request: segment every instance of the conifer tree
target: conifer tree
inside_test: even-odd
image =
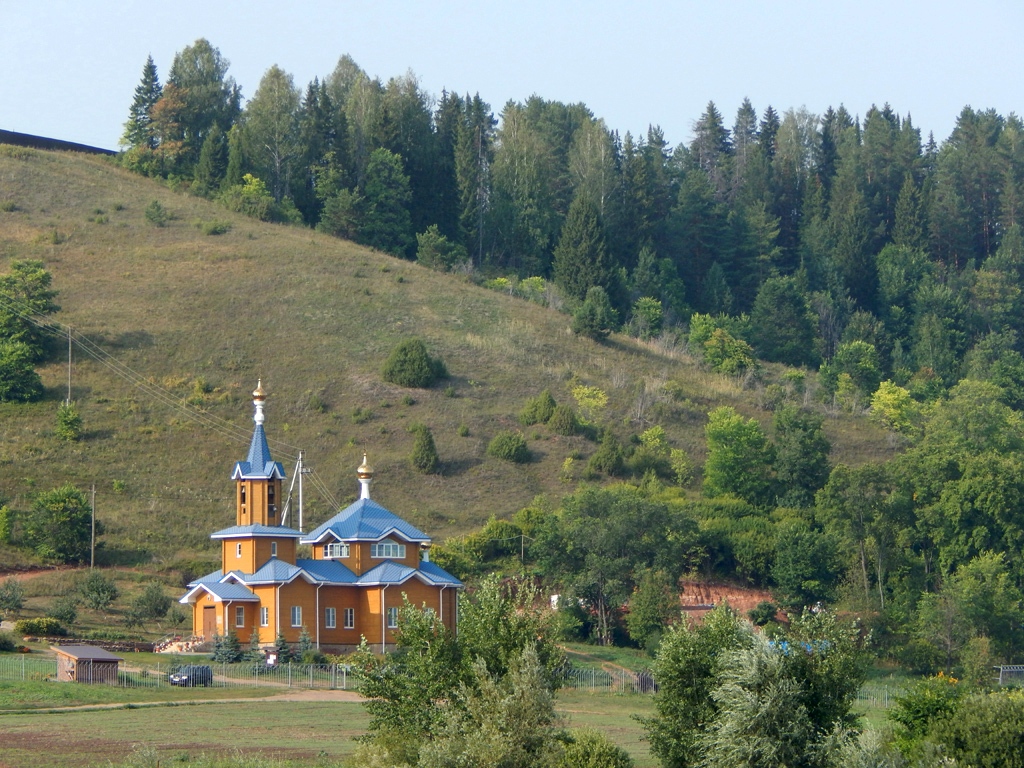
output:
[[[162,87],[159,81],[156,66],[150,54],[144,66],[141,81],[136,88],[134,97],[121,141],[122,145],[133,147],[144,147],[152,150],[157,146],[156,138],[151,128],[151,121],[150,111],[162,96]]]
[[[583,302],[592,287],[599,286],[610,294],[615,278],[614,265],[605,245],[605,237],[596,206],[589,196],[579,194],[572,202],[557,246],[554,252],[554,280],[567,297]]]
[[[422,425],[416,425],[413,429],[415,436],[411,459],[413,466],[419,471],[425,474],[432,474],[436,471],[438,463],[438,457],[432,433],[429,427]]]

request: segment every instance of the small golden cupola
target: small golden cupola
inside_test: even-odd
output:
[[[360,499],[370,499],[370,486],[372,482],[373,474],[373,468],[369,465],[366,452],[364,453],[363,460],[357,471],[357,476],[361,486]]]

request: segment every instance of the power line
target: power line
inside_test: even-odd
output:
[[[246,444],[251,440],[251,433],[244,428],[184,402],[177,395],[142,375],[112,355],[85,335],[73,331],[71,327],[55,321],[48,321],[34,316],[27,305],[11,297],[0,295],[0,308],[41,329],[61,336],[66,335],[71,345],[72,341],[82,352],[117,376],[162,405],[231,441]],[[335,509],[339,503],[324,481],[314,469],[310,468],[309,478],[313,486]],[[298,458],[299,448],[279,440],[268,438],[268,442],[280,456],[294,461]]]

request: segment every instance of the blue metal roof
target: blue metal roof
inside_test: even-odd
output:
[[[182,603],[193,602],[192,597],[200,591],[205,591],[213,595],[217,601],[258,601],[259,599],[253,592],[242,584],[231,582],[199,582],[178,601]]]
[[[210,538],[217,539],[244,537],[273,537],[298,538],[303,535],[300,531],[284,526],[269,526],[261,524],[234,526],[214,532]]]
[[[284,470],[281,464],[272,460],[262,424],[257,424],[254,431],[246,461],[236,463],[232,476],[233,481],[240,477],[248,479],[268,479],[276,477],[282,480],[285,476]]]
[[[194,580],[187,585],[190,588],[198,584],[207,583],[215,583],[220,582],[223,576],[223,571],[219,569],[204,576],[202,576]]]
[[[254,573],[248,574],[238,571],[232,571],[230,575],[235,577],[241,582],[247,584],[257,583],[288,582],[301,575],[309,576],[303,569],[297,566],[275,558],[271,558]]]
[[[387,560],[358,577],[357,584],[362,585],[401,584],[416,576],[428,584],[437,585],[461,586],[461,582],[431,562],[419,562],[419,569]]]
[[[315,529],[300,541],[304,544],[316,544],[331,536],[342,541],[380,541],[395,532],[409,542],[431,542],[430,537],[409,523],[370,499],[360,499]]]
[[[419,565],[419,570],[428,575],[433,583],[438,584],[448,584],[454,586],[462,586],[462,582],[434,563],[429,561],[422,561]]]
[[[304,570],[318,582],[329,584],[354,584],[357,580],[356,575],[345,565],[333,560],[298,559],[296,564]]]

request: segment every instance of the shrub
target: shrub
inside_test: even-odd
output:
[[[146,208],[144,212],[145,219],[151,224],[157,227],[164,227],[169,219],[169,216],[166,210],[158,200],[153,200]]]
[[[0,632],[0,652],[4,652],[8,653],[13,652],[18,648],[15,637],[8,632]]]
[[[447,237],[439,232],[437,225],[431,224],[425,232],[416,235],[417,243],[417,261],[427,267],[441,271],[450,271],[467,262],[469,258],[465,247],[459,244],[450,242]]]
[[[32,402],[42,398],[44,391],[40,376],[35,371],[33,367],[34,352],[28,344],[18,341],[0,340],[0,402]]]
[[[402,342],[394,349],[385,363],[382,373],[384,380],[399,386],[414,388],[428,388],[438,379],[446,378],[448,374],[443,362],[438,358],[431,358],[423,341],[413,337]]]
[[[94,610],[103,611],[119,596],[119,591],[114,581],[98,570],[90,570],[78,588],[81,597],[86,606]]]
[[[579,422],[573,409],[567,405],[558,405],[554,409],[550,418],[547,423],[549,427],[554,433],[565,436],[571,436],[577,434],[579,430]]]
[[[624,463],[621,446],[610,430],[606,430],[600,445],[588,462],[587,469],[596,472],[602,472],[610,476],[622,474]]]
[[[55,619],[63,625],[68,626],[74,625],[77,619],[77,602],[72,595],[64,595],[54,600],[47,612],[47,616]]]
[[[626,751],[609,740],[604,734],[592,729],[571,730],[569,739],[557,764],[557,768],[590,768],[597,766],[604,768],[632,768],[634,762]]]
[[[426,474],[431,474],[436,471],[439,460],[431,430],[426,425],[415,425],[413,429],[415,437],[411,458],[413,466],[419,471]]]
[[[19,581],[15,577],[11,576],[0,583],[0,614],[4,615],[15,614],[23,608],[25,595],[24,589]]]
[[[574,314],[572,324],[573,333],[586,336],[596,341],[603,341],[617,326],[617,312],[612,306],[605,290],[599,286],[594,286],[589,289],[583,303]]]
[[[503,430],[495,435],[488,445],[487,454],[493,457],[517,463],[524,463],[530,460],[530,453],[524,436],[520,432],[509,430]]]
[[[458,426],[457,431],[458,436],[465,437],[469,436],[470,431],[467,425],[463,423]]]
[[[22,619],[15,622],[15,632],[23,636],[65,636],[67,631],[56,618],[48,617],[41,618]]]
[[[215,236],[225,234],[231,230],[231,224],[223,221],[205,221],[200,223],[200,228],[203,234],[209,236]]]
[[[57,415],[57,422],[55,430],[55,436],[62,441],[71,442],[79,440],[82,433],[82,418],[75,404],[71,402],[63,402],[58,406]]]
[[[520,413],[518,417],[519,422],[525,426],[541,423],[547,423],[551,418],[556,407],[556,402],[548,389],[545,389],[537,396],[529,401]]]
[[[242,660],[244,655],[237,635],[233,632],[228,632],[228,635],[215,635],[214,640],[214,650],[212,656],[213,662],[230,663],[234,663]]]

